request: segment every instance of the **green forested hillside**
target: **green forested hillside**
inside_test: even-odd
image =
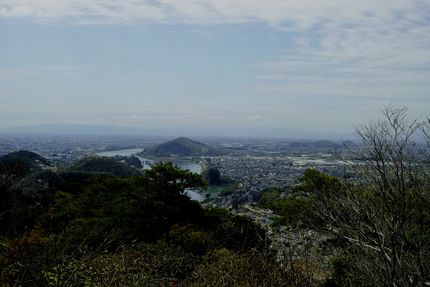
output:
[[[230,286],[285,286],[288,275],[276,262],[267,247],[269,243],[264,230],[247,218],[232,215],[223,210],[202,208],[182,193],[184,189],[190,187],[204,187],[205,183],[200,176],[177,168],[170,163],[158,165],[138,176],[119,177],[113,175],[66,171],[58,173],[45,171],[23,176],[2,177],[0,193],[3,200],[0,206],[0,277],[4,286],[207,286],[208,282],[224,281]],[[277,276],[265,277],[272,273]]]
[[[67,168],[68,171],[75,172],[98,174],[114,175],[119,176],[129,176],[141,174],[137,169],[131,167],[128,163],[117,160],[113,158],[103,157],[93,156],[95,157],[88,157],[78,161]]]
[[[24,175],[27,173],[36,171],[41,169],[41,166],[49,165],[49,161],[45,158],[35,153],[27,151],[17,151],[0,157],[0,169],[1,173],[15,174],[19,174]]]

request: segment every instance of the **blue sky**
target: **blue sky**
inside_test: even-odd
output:
[[[290,129],[341,133],[353,131],[353,124],[366,122],[380,116],[380,109],[389,104],[408,107],[412,117],[429,114],[430,101],[430,2],[413,0],[401,1],[364,0],[360,1],[334,0],[321,1],[291,0],[280,1],[208,0],[175,1],[171,0],[148,1],[128,0],[111,1],[57,0],[0,0],[0,128],[42,124],[92,124],[143,127],[175,133],[230,135],[264,135],[287,136]]]

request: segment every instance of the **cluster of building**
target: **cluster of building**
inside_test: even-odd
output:
[[[299,155],[289,156],[284,154],[276,155],[239,155],[214,157],[210,159],[210,164],[218,168],[223,175],[230,177],[233,181],[237,182],[237,187],[234,193],[230,195],[229,200],[222,198],[214,199],[214,204],[222,206],[229,203],[235,210],[240,203],[253,202],[257,199],[260,192],[270,188],[286,189],[298,183],[298,179],[303,175],[305,169],[310,168],[315,168],[326,173],[338,176],[345,176],[347,167],[345,163],[336,159],[333,155],[320,153],[309,152]]]
[[[53,165],[68,164],[89,155],[93,155],[99,152],[109,150],[117,150],[140,147],[142,148],[153,144],[161,140],[153,138],[134,136],[124,136],[80,135],[40,135],[0,134],[0,156],[12,152],[20,150],[26,150],[34,152],[50,160]]]
[[[295,185],[305,169],[313,167],[330,174],[338,176],[345,176],[345,164],[337,159],[329,152],[331,148],[336,147],[335,143],[327,142],[311,143],[307,142],[303,143],[268,139],[210,139],[206,138],[204,143],[221,148],[227,151],[226,155],[197,158],[196,160],[203,164],[189,164],[184,166],[194,172],[199,172],[202,166],[215,166],[225,176],[230,178],[237,183],[236,189],[231,196],[216,199],[213,203],[222,206],[236,206],[244,202],[254,202],[261,191],[270,188],[277,188],[281,189]],[[145,148],[166,139],[158,137],[128,136],[74,135],[22,135],[6,134],[0,136],[0,155],[19,150],[28,150],[41,155],[48,159],[52,166],[68,164],[89,155],[99,154],[103,151],[116,150],[123,150],[135,148]],[[193,162],[188,159],[188,163]]]

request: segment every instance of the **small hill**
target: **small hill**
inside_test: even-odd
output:
[[[27,151],[22,150],[22,151],[13,152],[6,155],[0,157],[0,173],[4,173],[25,175],[30,172],[34,172],[42,170],[45,167],[50,165],[49,161],[45,158],[33,152]]]
[[[145,156],[162,157],[181,156],[201,156],[202,154],[207,155],[219,155],[223,152],[219,149],[214,148],[202,143],[194,141],[190,139],[184,137],[180,137],[164,143],[154,146],[148,148],[143,151],[140,155]]]
[[[130,156],[120,156],[116,155],[118,156],[111,157],[117,161],[121,162],[125,162],[126,163],[132,167],[139,169],[143,168],[142,162],[135,156],[134,155]]]
[[[120,162],[114,159],[106,157],[96,157],[88,157],[78,161],[69,167],[67,171],[71,172],[75,172],[95,174],[103,174],[119,176],[127,176],[138,175],[139,173],[137,170],[132,168],[131,166],[124,162]]]

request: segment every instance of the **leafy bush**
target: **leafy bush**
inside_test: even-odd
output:
[[[308,196],[300,194],[294,194],[287,197],[281,197],[282,193],[276,189],[271,189],[262,193],[258,202],[260,206],[271,209],[279,217],[274,217],[273,226],[284,225],[301,226],[306,225],[310,225],[316,222],[314,215],[313,207],[315,199],[315,196]]]

